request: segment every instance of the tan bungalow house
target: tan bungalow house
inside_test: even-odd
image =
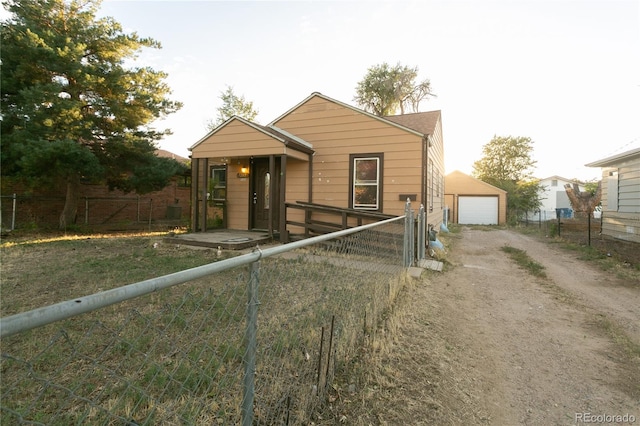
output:
[[[235,116],[211,131],[190,148],[192,161],[192,226],[195,231],[207,231],[212,214],[224,216],[224,228],[240,230],[265,230],[285,243],[291,235],[320,233],[403,214],[407,199],[411,200],[414,211],[423,203],[427,212],[427,222],[437,228],[442,221],[444,185],[443,139],[440,111],[379,117],[319,93],[315,92],[267,125],[260,125]]]

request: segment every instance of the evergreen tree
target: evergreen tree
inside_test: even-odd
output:
[[[10,17],[4,22],[1,37],[2,175],[19,175],[36,185],[66,186],[66,202],[60,217],[60,227],[64,229],[75,220],[80,179],[106,183],[110,188],[143,193],[163,188],[182,165],[173,160],[155,156],[156,142],[169,133],[169,129],[161,131],[151,127],[154,121],[178,110],[182,104],[169,99],[170,89],[164,81],[166,74],[147,67],[125,67],[125,61],[134,58],[142,48],[161,48],[160,44],[152,39],[124,33],[120,24],[111,18],[96,18],[101,0],[15,0],[8,3]]]

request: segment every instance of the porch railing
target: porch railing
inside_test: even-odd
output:
[[[357,226],[362,226],[365,220],[372,222],[394,218],[398,216],[337,207],[314,203],[298,201],[294,203],[289,202],[285,204],[286,209],[304,210],[304,222],[290,220],[286,220],[287,225],[299,226],[304,229],[303,233],[305,238],[316,235],[320,235],[346,229]],[[337,221],[330,221],[329,217],[336,217]],[[322,215],[324,220],[318,219],[318,215]]]

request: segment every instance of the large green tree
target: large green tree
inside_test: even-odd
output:
[[[399,109],[402,115],[408,108],[413,112],[418,112],[420,102],[431,96],[436,96],[432,93],[429,79],[417,83],[418,68],[403,66],[399,63],[394,66],[384,63],[370,67],[365,76],[357,85],[354,101],[365,110],[379,116],[395,115]]]
[[[169,99],[170,89],[164,81],[167,75],[147,67],[124,66],[126,61],[132,61],[143,48],[161,48],[160,44],[152,39],[124,33],[120,24],[111,18],[96,18],[101,0],[16,0],[8,2],[9,18],[4,22],[1,37],[2,175],[19,175],[38,185],[52,185],[66,188],[66,202],[60,217],[60,227],[64,228],[75,221],[80,181],[87,180],[106,183],[110,188],[143,193],[163,188],[181,167],[176,161],[155,156],[156,142],[171,132],[151,127],[154,121],[176,111],[182,104]]]
[[[217,116],[216,120],[212,120],[207,123],[208,130],[212,130],[224,122],[231,117],[235,115],[250,121],[253,121],[260,111],[254,109],[253,102],[245,100],[244,96],[240,95],[236,95],[232,87],[227,86],[226,90],[220,93],[219,97],[223,104],[217,109]]]
[[[519,213],[536,210],[541,205],[540,200],[541,188],[537,180],[533,178],[533,168],[537,162],[532,159],[533,143],[530,137],[512,136],[494,136],[490,142],[482,147],[483,157],[474,163],[472,175],[481,180],[508,192],[507,200],[507,213],[509,221],[514,221]]]

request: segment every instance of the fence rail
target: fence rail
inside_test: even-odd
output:
[[[594,218],[590,215],[581,215],[570,217],[566,217],[559,213],[553,220],[543,220],[539,217],[533,220],[526,217],[519,221],[520,226],[531,228],[537,228],[543,233],[548,236],[557,237],[565,237],[582,244],[591,245],[592,240],[600,237],[602,226],[602,216],[599,218]]]
[[[131,225],[150,227],[154,221],[167,219],[172,220],[180,220],[182,216],[182,206],[156,201],[151,197],[131,196],[116,196],[112,197],[82,197],[78,200],[76,225],[81,225],[95,227],[125,228]],[[38,227],[56,227],[65,202],[65,197],[18,195],[0,195],[0,224],[3,229],[10,230]]]
[[[357,226],[361,226],[364,220],[372,220],[377,221],[391,218],[395,216],[374,212],[343,208],[307,202],[298,201],[294,203],[285,203],[285,209],[303,210],[304,214],[304,222],[299,222],[291,220],[286,220],[286,225],[291,225],[298,226],[304,229],[304,236],[307,238],[313,235],[328,233],[343,229],[347,229],[350,225],[349,220],[354,219]],[[326,216],[338,216],[340,219],[340,223],[330,222],[326,220],[318,220],[314,218],[314,214],[322,214]]]
[[[405,216],[255,251],[247,254],[0,319],[0,334],[2,338],[0,423],[5,424],[245,424],[307,424],[335,391],[333,384],[336,371],[347,372],[363,346],[374,344],[388,309],[407,282],[406,268],[414,263],[416,228],[409,202]]]

